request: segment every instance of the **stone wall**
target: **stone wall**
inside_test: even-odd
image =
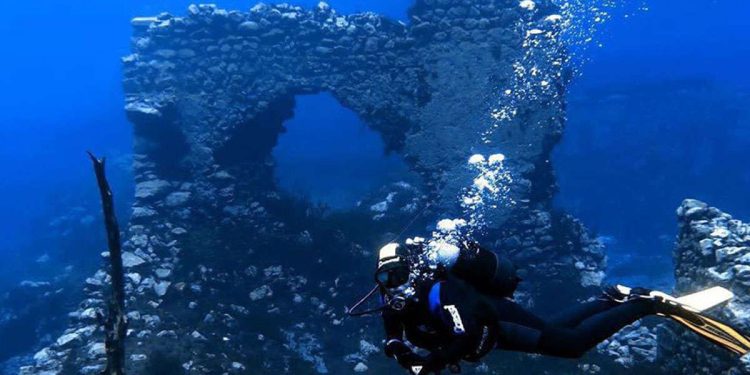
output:
[[[538,1],[533,14],[514,1],[418,0],[410,12],[410,26],[373,14],[339,15],[323,2],[311,11],[288,5],[255,5],[249,12],[227,11],[208,5],[191,6],[183,18],[167,14],[134,20],[133,54],[123,58],[127,114],[134,127],[136,199],[124,243],[129,315],[128,371],[137,374],[206,373],[338,373],[368,369],[380,374],[396,368],[378,354],[382,332],[378,320],[343,320],[343,307],[371,284],[372,250],[396,235],[417,211],[430,207],[414,226],[415,231],[459,212],[457,197],[474,177],[465,164],[471,154],[503,152],[514,179],[509,191],[516,205],[497,208],[492,227],[504,227],[483,238],[516,259],[525,277],[521,300],[542,309],[592,294],[603,276],[604,258],[600,244],[573,218],[550,210],[555,183],[548,157],[562,132],[564,112],[562,67],[552,73],[551,89],[517,104],[517,115],[495,132],[489,146],[483,136],[493,124],[491,113],[515,73],[512,66],[524,53],[527,22],[543,22],[555,10],[548,2]],[[276,189],[271,154],[285,121],[293,116],[295,95],[328,91],[383,136],[388,149],[403,156],[422,183],[387,187],[363,201],[381,202],[396,195],[393,205],[368,205],[345,213],[327,214]],[[107,274],[100,270],[86,285],[86,294],[68,330],[53,345],[36,354],[37,365],[24,369],[22,373],[96,373],[103,365],[102,336],[95,319],[107,287]],[[541,369],[548,365],[544,360],[533,359]]]
[[[398,151],[419,172],[448,207],[467,182],[455,177],[465,175],[464,164],[471,152],[486,151],[481,138],[493,120],[489,115],[511,78],[513,62],[520,56],[524,36],[513,28],[524,16],[520,7],[502,2],[473,5],[466,1],[425,2],[417,3],[411,13],[412,28],[373,14],[339,16],[323,3],[311,11],[289,6],[256,6],[248,13],[228,12],[209,6],[192,6],[184,19],[168,15],[137,21],[134,54],[125,58],[126,109],[139,137],[159,144],[158,149],[143,152],[155,161],[181,170],[193,179],[204,179],[224,167],[218,155],[243,131],[253,132],[251,159],[262,162],[267,158],[282,128],[282,122],[292,116],[294,95],[328,91],[382,135],[389,149]],[[546,156],[562,132],[562,101],[542,97],[533,103],[520,103],[518,120],[507,123],[494,141],[518,169],[517,197],[529,196],[530,177],[538,165],[547,163]],[[541,4],[535,16],[541,20],[548,15]],[[168,131],[173,144],[163,144]]]
[[[717,209],[697,200],[685,200],[677,211],[679,226],[679,234],[674,256],[675,262],[676,294],[688,293],[712,286],[722,286],[731,290],[737,296],[724,308],[716,309],[712,313],[715,317],[747,332],[750,327],[750,294],[747,289],[750,284],[750,226]],[[662,326],[659,335],[659,357],[664,363],[664,368],[675,373],[710,374],[733,374],[750,373],[747,361],[739,359],[725,350],[713,346],[682,327],[672,324]]]

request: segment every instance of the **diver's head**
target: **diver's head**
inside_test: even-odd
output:
[[[375,274],[375,280],[381,289],[385,301],[389,307],[395,310],[402,310],[406,305],[407,299],[409,296],[409,291],[413,289],[410,284],[410,280],[411,271],[405,248],[395,243],[391,243],[380,249],[379,254],[378,263]]]
[[[415,295],[415,289],[413,285],[413,280],[407,248],[395,243],[391,243],[380,249],[377,267],[375,273],[375,281],[377,285],[365,296],[358,301],[350,308],[347,307],[346,312],[348,316],[360,316],[369,315],[387,309],[398,311],[404,310],[410,300],[416,300]],[[378,307],[367,309],[361,309],[360,307],[366,304],[369,299],[375,295],[379,290],[383,303]]]

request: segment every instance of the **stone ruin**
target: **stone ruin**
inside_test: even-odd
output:
[[[713,316],[745,332],[750,332],[750,295],[748,287],[750,283],[750,224],[745,223],[718,209],[700,201],[689,199],[684,201],[677,211],[679,230],[674,256],[675,264],[676,291],[684,293],[718,285],[732,290],[736,297],[724,308],[714,311]],[[658,334],[660,350],[660,356],[664,361],[664,369],[675,373],[688,372],[696,374],[750,374],[750,360],[747,355],[738,361],[735,356],[723,350],[707,345],[695,335],[672,325],[661,325]]]
[[[465,165],[470,154],[502,151],[514,178],[509,191],[516,205],[499,208],[483,241],[514,258],[525,281],[520,300],[542,312],[567,301],[586,298],[597,292],[605,264],[602,247],[573,217],[551,210],[556,181],[549,161],[551,150],[561,137],[564,121],[565,74],[559,74],[552,94],[536,96],[517,105],[517,115],[494,133],[491,147],[482,136],[495,120],[490,114],[514,74],[513,65],[524,53],[524,30],[518,22],[542,22],[557,9],[549,1],[538,1],[532,17],[514,1],[418,0],[411,9],[409,26],[371,13],[340,15],[323,3],[310,10],[287,5],[255,5],[249,12],[227,11],[208,5],[192,5],[184,18],[170,15],[134,19],[133,53],[123,59],[127,114],[134,127],[135,201],[124,243],[129,315],[128,372],[133,374],[336,373],[397,371],[380,353],[382,335],[378,319],[344,319],[344,307],[370,287],[374,249],[397,234],[416,212],[425,210],[414,231],[461,211],[456,198],[475,176]],[[389,151],[401,155],[421,183],[388,186],[364,199],[361,207],[345,212],[328,213],[279,190],[274,179],[274,162],[271,155],[285,121],[294,116],[295,95],[328,92],[381,135]],[[86,295],[64,335],[34,356],[37,365],[23,368],[22,374],[97,374],[104,366],[103,336],[96,321],[109,282],[103,269],[87,280]],[[568,372],[595,372],[613,363],[596,352],[580,363],[504,353],[469,371],[500,373],[555,367]]]

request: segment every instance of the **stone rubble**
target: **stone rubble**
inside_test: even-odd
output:
[[[657,336],[653,329],[651,329],[640,322],[636,322],[619,332],[614,336],[602,343],[597,348],[598,351],[613,358],[616,363],[626,368],[632,368],[635,366],[642,366],[655,363],[658,358]]]

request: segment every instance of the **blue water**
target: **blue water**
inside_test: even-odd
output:
[[[698,198],[746,220],[750,220],[750,202],[746,195],[750,188],[750,172],[747,151],[750,146],[750,80],[745,72],[750,52],[750,36],[746,31],[747,21],[743,15],[750,11],[750,3],[739,1],[653,1],[648,11],[625,20],[615,20],[608,25],[603,41],[604,47],[589,50],[582,77],[576,80],[570,91],[569,121],[564,140],[555,153],[555,164],[561,188],[557,202],[610,240],[610,265],[615,269],[611,276],[656,278],[662,283],[672,278],[671,254],[677,229],[674,211],[683,198]]]
[[[653,279],[668,276],[671,241],[675,233],[674,210],[684,197],[697,197],[750,220],[750,175],[746,150],[750,148],[749,120],[750,80],[745,68],[750,57],[750,35],[746,31],[750,3],[743,0],[703,1],[658,0],[650,4],[650,10],[626,19],[616,19],[606,26],[602,48],[591,48],[583,58],[588,60],[570,92],[571,101],[567,133],[553,159],[561,187],[557,202],[598,232],[611,238],[613,267],[624,277],[640,271]],[[130,124],[124,119],[119,58],[129,53],[130,17],[164,12],[183,13],[190,1],[129,1],[125,2],[40,0],[7,2],[0,13],[0,43],[5,51],[0,62],[0,193],[0,255],[5,258],[0,287],[23,278],[39,256],[54,251],[55,240],[38,241],[51,231],[49,223],[61,217],[69,217],[77,206],[94,213],[98,204],[85,151],[90,149],[114,160],[110,171],[124,216],[132,189],[127,166],[132,141]],[[400,161],[385,156],[379,139],[332,100],[301,98],[296,119],[289,123],[290,133],[283,137],[277,153],[281,166],[293,166],[296,152],[319,153],[304,142],[305,133],[331,118],[318,116],[309,108],[317,106],[339,112],[351,126],[344,131],[327,131],[322,141],[331,152],[319,160],[323,164],[346,157],[368,160],[379,179],[364,182],[353,173],[338,175],[337,187],[356,190],[390,178],[388,168],[401,168]],[[342,13],[371,10],[404,20],[409,1],[330,1]],[[287,173],[288,188],[325,200],[328,187],[309,177]],[[604,111],[595,102],[610,94],[623,101],[614,111]],[[654,266],[646,271],[627,268],[634,256],[653,260]],[[688,92],[691,113],[672,99],[675,92]],[[253,4],[235,0],[217,2],[227,8],[247,9]],[[346,154],[346,147],[358,136],[369,146]],[[99,253],[96,241],[90,241],[78,251]],[[77,263],[75,258],[60,256],[60,264]],[[295,2],[310,7],[318,2],[307,0]],[[85,216],[74,220],[91,220]]]
[[[276,177],[281,188],[293,194],[307,198],[334,209],[354,208],[362,197],[384,185],[402,180],[408,173],[408,167],[402,159],[393,153],[386,153],[384,142],[378,133],[370,128],[353,112],[341,106],[331,94],[325,93],[314,95],[306,95],[297,97],[294,117],[284,124],[285,130],[273,152],[274,159],[276,163]]]

